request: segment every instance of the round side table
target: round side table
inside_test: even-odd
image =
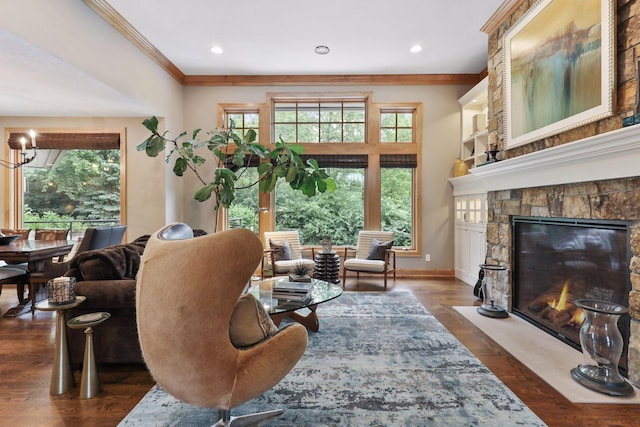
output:
[[[86,296],[76,296],[75,300],[68,303],[60,304],[52,304],[48,300],[44,300],[36,304],[36,309],[43,311],[56,311],[56,321],[55,348],[50,390],[50,394],[55,395],[62,394],[72,388],[75,384],[68,351],[68,344],[63,311],[76,307],[86,300]]]
[[[77,316],[67,321],[67,325],[71,328],[78,329],[84,328],[85,338],[86,336],[85,344],[80,392],[80,398],[85,399],[89,399],[97,395],[100,389],[99,382],[99,378],[95,361],[93,341],[93,327],[98,325],[110,318],[110,313],[104,312],[97,312]]]
[[[340,257],[335,251],[326,251],[322,250],[315,257],[315,264],[314,277],[317,279],[323,280],[330,283],[339,283]]]

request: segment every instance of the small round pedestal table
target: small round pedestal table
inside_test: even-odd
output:
[[[80,390],[80,398],[85,399],[89,399],[97,395],[99,391],[99,378],[95,361],[93,341],[93,327],[98,325],[110,318],[110,313],[104,312],[97,312],[77,316],[67,321],[67,325],[71,328],[78,329],[84,328],[85,338],[86,336],[83,363],[82,376]]]
[[[50,390],[50,394],[55,395],[63,394],[74,386],[75,384],[69,356],[66,329],[63,311],[76,307],[85,301],[86,297],[82,296],[76,296],[75,300],[68,303],[58,304],[52,304],[48,300],[44,300],[36,304],[36,309],[43,311],[56,311],[56,321],[55,348]]]
[[[326,251],[322,250],[315,257],[315,262],[314,277],[321,280],[331,283],[339,283],[340,257],[335,251]]]

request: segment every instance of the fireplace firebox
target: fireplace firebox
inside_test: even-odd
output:
[[[592,299],[615,303],[628,307],[628,298],[631,287],[629,266],[631,254],[629,239],[630,221],[593,220],[513,216],[511,220],[513,233],[513,289],[512,312],[576,349],[581,350],[579,333],[584,317],[583,311],[572,302],[577,299]],[[621,374],[627,375],[627,352],[629,337],[629,314],[620,318],[618,325],[624,340],[623,354],[619,365]]]

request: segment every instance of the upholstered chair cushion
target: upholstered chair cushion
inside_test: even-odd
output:
[[[385,255],[386,251],[392,248],[394,241],[392,240],[386,242],[382,242],[375,238],[373,238],[369,252],[366,259],[371,260],[385,260]]]
[[[285,239],[280,242],[277,242],[269,238],[269,243],[272,250],[274,254],[274,261],[284,261],[292,259],[291,248],[289,242]]]
[[[237,347],[244,347],[253,345],[277,333],[278,329],[264,309],[261,303],[251,294],[243,294],[239,299],[234,308],[231,318],[229,333],[232,344]]]

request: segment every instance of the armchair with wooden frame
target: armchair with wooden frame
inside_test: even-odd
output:
[[[280,274],[288,274],[294,271],[297,265],[301,263],[307,267],[312,276],[315,265],[315,249],[311,247],[303,247],[300,242],[299,233],[297,230],[284,231],[264,232],[264,254],[261,266],[261,275],[263,279],[266,272],[273,276]],[[310,254],[310,258],[304,257]]]
[[[359,233],[356,247],[346,247],[343,260],[343,290],[346,284],[347,271],[351,271],[356,272],[356,277],[359,278],[360,273],[375,273],[384,275],[384,291],[387,287],[388,273],[393,273],[393,279],[396,280],[396,254],[393,248],[394,233],[392,232],[361,230]]]

